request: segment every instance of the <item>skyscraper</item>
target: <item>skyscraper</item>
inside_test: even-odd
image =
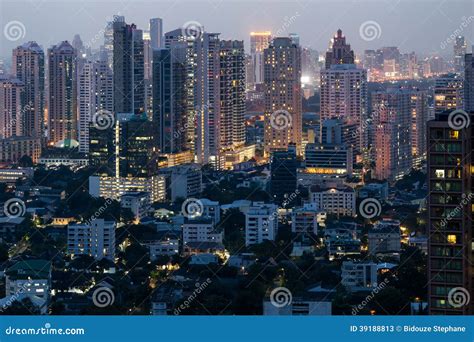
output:
[[[372,93],[372,112],[375,129],[375,152],[376,160],[375,177],[380,180],[388,180],[393,181],[400,178],[409,173],[413,165],[412,144],[412,110],[417,108],[411,104],[417,94],[417,90],[391,88],[386,91]]]
[[[0,78],[0,138],[4,139],[14,136],[23,136],[23,97],[24,87],[22,82],[15,78],[10,78],[3,75]]]
[[[474,111],[474,63],[473,54],[465,54],[465,62],[464,85],[464,107],[466,111]]]
[[[428,253],[428,293],[429,313],[439,315],[462,315],[473,314],[474,302],[468,300],[462,305],[458,305],[456,297],[468,295],[473,293],[473,255],[472,196],[473,192],[472,175],[473,168],[472,149],[473,128],[472,124],[458,130],[451,128],[453,120],[449,116],[451,110],[437,115],[435,119],[428,122],[428,161],[427,165],[428,177]],[[472,123],[472,113],[470,113]]]
[[[31,136],[42,137],[44,132],[44,82],[45,78],[44,59],[44,52],[36,42],[29,42],[20,46],[13,50],[13,62],[12,64],[14,76],[22,82],[24,86],[24,105],[22,118],[23,122],[22,134],[26,136]]]
[[[345,36],[342,34],[342,30],[340,28],[336,34],[331,41],[331,45],[329,49],[326,53],[326,69],[330,69],[331,65],[344,64],[355,64],[355,57],[354,52],[351,48],[350,44],[347,44]]]
[[[457,36],[455,39],[454,48],[453,46],[454,60],[454,69],[456,73],[463,74],[464,72],[464,67],[465,57],[467,50],[467,44],[464,36]]]
[[[271,172],[270,185],[272,200],[276,203],[281,206],[285,199],[289,201],[289,197],[296,191],[297,183],[297,171],[298,163],[296,157],[296,149],[291,145],[287,151],[274,151],[271,155],[271,159],[270,168]]]
[[[149,29],[150,33],[151,45],[152,49],[156,49],[164,47],[163,40],[163,20],[160,18],[151,18],[149,24]]]
[[[113,23],[113,64],[114,86],[114,111],[117,113],[131,113],[140,114],[145,111],[145,92],[144,69],[144,51],[143,32],[137,29],[134,24],[129,25],[124,22],[117,21]]]
[[[113,26],[114,22],[120,22],[125,23],[125,18],[124,16],[114,15],[112,19],[112,21],[107,22],[107,24],[104,31],[104,46],[103,46],[108,64],[111,69],[113,68],[113,61],[114,39],[114,30]]]
[[[220,109],[221,113],[220,126],[220,133],[221,149],[226,150],[234,150],[244,145],[245,141],[245,122],[244,118],[245,108],[245,58],[244,45],[243,41],[229,41],[220,41],[220,73],[219,77],[220,81]]]
[[[434,104],[435,114],[439,114],[445,111],[451,111],[457,109],[463,109],[464,85],[463,78],[456,74],[449,74],[435,79],[434,94]]]
[[[162,49],[154,50],[153,55],[153,122],[156,145],[159,149],[161,153],[178,153],[186,150],[186,141],[188,136],[186,112],[187,104],[186,99],[186,43],[182,42],[172,43],[170,49]]]
[[[344,124],[350,126],[355,126],[353,143],[348,147],[352,147],[355,155],[361,155],[367,146],[368,139],[368,135],[366,127],[367,113],[367,72],[363,69],[359,69],[353,64],[336,64],[327,69],[321,71],[321,80],[320,115],[321,121],[334,118],[343,120]]]
[[[78,131],[79,151],[85,153],[89,152],[89,143],[90,145],[89,134],[90,126],[95,114],[101,111],[107,111],[112,117],[113,107],[113,77],[112,72],[108,66],[107,61],[99,61],[95,62],[87,61],[83,65],[78,77],[79,90],[78,93],[78,109],[79,113]],[[114,118],[110,117],[111,121]]]
[[[265,73],[264,77],[265,109],[265,153],[267,156],[272,152],[276,150],[287,150],[289,144],[295,144],[297,155],[301,155],[302,150],[302,106],[301,83],[301,52],[300,47],[292,43],[291,38],[275,38],[267,49],[264,50],[264,61]]]
[[[195,151],[196,159],[199,164],[210,164],[216,168],[220,168],[223,162],[221,159],[220,140],[220,82],[219,78],[220,66],[220,58],[219,54],[220,48],[219,34],[206,32],[195,39],[194,44],[195,59],[194,86],[194,98],[195,110],[196,130]]]
[[[48,119],[49,142],[55,144],[63,140],[77,139],[77,103],[76,54],[74,49],[69,42],[64,41],[48,49],[49,84]]]
[[[268,48],[269,45],[272,38],[270,31],[264,31],[262,32],[251,32],[250,37],[250,52],[252,60],[253,70],[253,79],[250,81],[254,84],[258,84],[263,83],[264,79],[264,59],[263,61],[264,50]]]

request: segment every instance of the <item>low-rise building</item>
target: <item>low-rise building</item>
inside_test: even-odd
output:
[[[88,223],[78,224],[68,224],[68,240],[67,244],[68,248],[68,253],[73,256],[82,255],[88,255],[93,257],[97,260],[105,259],[114,260],[115,254],[115,233],[116,223],[113,221],[105,221],[102,219],[95,219]]]
[[[155,260],[161,256],[171,256],[175,255],[179,253],[179,239],[172,239],[168,238],[160,241],[156,241],[148,244],[149,249],[150,253],[150,259]]]
[[[318,231],[318,212],[315,208],[315,206],[309,205],[305,205],[304,207],[298,208],[293,209],[291,216],[291,228],[293,233],[301,234],[304,233],[314,234],[317,235]]]
[[[254,202],[245,214],[246,219],[245,234],[245,238],[246,246],[257,244],[264,242],[265,240],[274,241],[278,230],[278,217],[277,206],[273,204],[266,204],[262,202]]]
[[[370,291],[377,286],[377,264],[370,262],[360,262],[360,263],[349,261],[344,261],[342,264],[341,273],[342,283],[348,290],[352,292],[365,291]]]
[[[120,204],[122,208],[126,208],[131,210],[134,215],[136,221],[140,221],[144,217],[147,215],[150,208],[150,193],[146,192],[125,192],[120,198]]]
[[[400,222],[396,220],[383,219],[379,221],[375,224],[374,228],[368,232],[368,248],[369,254],[373,255],[379,253],[399,253],[401,249],[401,245]]]
[[[213,242],[222,243],[223,238],[222,233],[215,230],[214,224],[212,219],[205,217],[199,217],[194,219],[186,219],[182,226],[183,238],[183,243],[187,244],[191,242]]]
[[[14,184],[19,180],[23,180],[32,179],[34,174],[34,172],[33,168],[0,168],[0,183]]]
[[[0,163],[18,163],[23,156],[27,156],[32,159],[33,163],[37,163],[40,157],[41,151],[41,139],[36,137],[14,136],[10,136],[12,137],[0,139]]]
[[[160,175],[166,178],[167,198],[174,202],[178,199],[184,199],[197,196],[202,192],[202,172],[199,165],[195,164],[184,164],[166,168],[160,169]]]
[[[324,211],[330,214],[346,216],[355,216],[356,212],[356,196],[354,190],[347,186],[343,186],[339,184],[334,184],[328,183],[322,186],[317,185],[310,188],[310,193],[309,198],[311,203],[315,204],[315,209],[319,211]]]

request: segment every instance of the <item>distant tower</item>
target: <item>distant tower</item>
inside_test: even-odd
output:
[[[77,139],[77,92],[76,69],[76,54],[74,49],[69,42],[64,41],[48,49],[49,81],[48,121],[49,137],[49,141],[54,144],[67,139]]]
[[[0,78],[0,138],[4,139],[14,136],[23,136],[23,112],[22,114],[23,104],[22,100],[24,88],[23,83],[19,80],[15,78],[9,78],[2,75]]]
[[[456,73],[463,74],[464,72],[464,67],[465,57],[467,50],[467,44],[464,36],[457,36],[455,40],[454,49],[454,68]]]
[[[25,106],[23,109],[23,135],[30,136],[42,137],[44,132],[44,89],[45,83],[44,52],[36,42],[29,42],[13,50],[13,61],[12,66],[14,76],[20,80],[24,86],[24,102]]]
[[[326,53],[326,69],[329,69],[331,65],[340,64],[355,64],[355,57],[354,52],[351,48],[350,44],[347,44],[345,36],[343,36],[341,28],[339,29],[333,39],[331,45],[329,49]]]
[[[254,69],[252,84],[260,84],[264,82],[263,78],[264,76],[264,70],[263,51],[269,46],[271,39],[271,32],[267,31],[262,32],[251,32],[250,39],[250,51],[253,63],[253,71]]]
[[[465,84],[464,99],[464,107],[466,111],[474,112],[474,64],[473,53],[469,54],[466,54],[465,59],[465,71],[464,80]]]
[[[154,49],[162,48],[164,44],[163,43],[163,20],[160,18],[152,18],[149,23],[149,27],[151,43],[151,47]]]

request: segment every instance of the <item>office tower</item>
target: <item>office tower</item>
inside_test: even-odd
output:
[[[448,74],[436,79],[434,89],[434,104],[435,114],[439,114],[445,111],[452,111],[456,109],[463,109],[464,86],[464,82],[462,78],[458,75],[454,74]]]
[[[293,44],[289,38],[275,38],[267,49],[264,50],[265,82],[264,81],[265,104],[265,153],[267,156],[272,152],[276,150],[287,150],[290,143],[296,145],[297,155],[301,155],[302,150],[302,106],[301,83],[301,52],[299,46]]]
[[[10,78],[2,75],[0,78],[0,138],[8,138],[14,136],[23,136],[23,100],[24,86],[21,81],[15,78]]]
[[[366,125],[367,115],[367,72],[363,69],[359,69],[353,64],[336,64],[325,70],[321,70],[321,82],[320,115],[321,121],[329,119],[341,119],[348,127],[353,126],[353,143],[347,146],[352,148],[355,155],[362,155],[367,146],[368,141]]]
[[[151,44],[152,49],[155,49],[162,48],[164,44],[163,43],[163,20],[160,18],[152,18],[149,23],[149,27]]]
[[[220,82],[219,78],[220,66],[220,58],[219,54],[220,48],[219,34],[213,33],[203,33],[200,37],[196,38],[194,44],[195,55],[194,90],[194,96],[196,127],[195,154],[197,163],[202,164],[210,164],[216,168],[222,167],[222,163],[220,151]]]
[[[83,42],[79,34],[75,34],[72,41],[72,46],[76,52],[77,56],[79,57],[83,54],[85,53]]]
[[[180,42],[172,43],[170,49],[159,49],[153,51],[153,119],[152,119],[156,145],[159,149],[160,153],[178,153],[186,150],[186,143],[188,135],[186,111],[187,107],[186,96],[186,43]]]
[[[253,75],[252,84],[259,84],[264,82],[264,50],[268,48],[271,40],[272,39],[270,31],[265,31],[261,32],[251,32],[250,37],[250,53],[252,58],[254,71]]]
[[[344,64],[355,64],[355,57],[354,52],[351,48],[350,44],[346,44],[346,37],[342,35],[342,31],[343,30],[339,29],[336,34],[331,41],[331,45],[329,49],[326,53],[326,69],[330,69],[331,65]]]
[[[138,115],[145,112],[145,93],[144,70],[144,51],[143,32],[137,29],[134,24],[129,25],[124,22],[113,22],[113,64],[114,86],[114,109],[115,113],[134,113]]]
[[[72,256],[87,255],[92,257],[97,260],[100,260],[104,258],[113,261],[115,257],[115,236],[116,222],[112,221],[104,221],[104,219],[96,219],[89,222],[78,224],[69,224],[67,230],[68,237],[67,241],[68,249],[68,253]]]
[[[428,296],[429,312],[434,315],[472,315],[474,304],[472,300],[462,301],[463,297],[473,293],[473,259],[472,194],[473,190],[472,177],[473,166],[471,142],[473,137],[472,124],[459,130],[453,130],[450,126],[453,118],[449,118],[450,111],[436,115],[435,120],[428,121],[428,161],[427,165],[428,177],[428,248]],[[471,123],[473,113],[471,112]]]
[[[454,48],[453,46],[454,58],[454,68],[455,72],[462,75],[464,72],[464,67],[465,57],[467,50],[467,44],[464,36],[457,36],[455,39]]]
[[[383,73],[384,77],[389,79],[392,78],[398,78],[400,74],[400,52],[398,47],[384,47],[380,50],[382,50],[383,60]]]
[[[77,139],[77,101],[76,54],[74,48],[66,40],[48,49],[49,87],[48,116],[48,125],[49,139],[50,143],[55,144],[64,140],[68,141]]]
[[[116,176],[131,178],[147,178],[156,174],[157,168],[157,151],[154,145],[152,125],[143,113],[141,116],[131,113],[125,114],[119,113],[117,119],[115,127],[116,144],[115,142],[116,152],[116,160],[115,164],[116,170]]]
[[[107,24],[104,31],[104,50],[106,58],[109,68],[113,69],[113,60],[114,38],[114,31],[113,26],[114,22],[120,22],[125,23],[125,18],[124,16],[114,15],[112,19],[112,21],[107,22]]]
[[[111,176],[115,175],[115,132],[113,127],[105,129],[99,128],[94,125],[89,125],[89,144],[88,149],[89,165],[94,168],[97,175]]]
[[[372,93],[372,114],[375,130],[375,152],[376,158],[375,177],[380,180],[388,180],[392,181],[397,180],[409,173],[413,165],[412,146],[412,106],[411,101],[412,94],[411,90],[391,88],[386,91]]]
[[[79,86],[78,95],[78,106],[79,118],[78,131],[79,151],[85,153],[89,152],[89,146],[90,142],[89,135],[90,126],[98,123],[92,122],[98,119],[93,116],[101,114],[110,116],[106,119],[113,121],[113,75],[106,61],[96,61],[98,62],[85,61],[78,77],[78,82]]]
[[[466,111],[474,111],[474,64],[473,53],[469,54],[466,54],[465,59],[464,87],[464,107]]]
[[[298,162],[296,156],[296,150],[294,146],[290,146],[288,151],[274,151],[271,155],[270,172],[271,170],[270,186],[270,190],[272,198],[272,201],[280,205],[286,200],[290,198],[291,194],[295,193],[297,185],[297,174]]]
[[[220,110],[221,114],[220,123],[220,146],[222,150],[235,150],[244,145],[245,141],[245,121],[244,117],[245,109],[245,58],[244,45],[243,41],[229,41],[220,41]]]
[[[353,170],[353,161],[352,148],[346,146],[350,144],[345,133],[345,127],[342,120],[332,119],[322,121],[321,125],[318,140],[307,144],[305,148],[305,162],[306,172],[313,175],[318,174],[325,176],[334,176],[351,175]]]
[[[44,88],[45,84],[44,53],[36,42],[29,42],[20,46],[13,50],[13,60],[12,67],[14,76],[24,84],[24,103],[22,119],[23,121],[23,129],[22,134],[26,136],[31,136],[42,137],[44,132]]]

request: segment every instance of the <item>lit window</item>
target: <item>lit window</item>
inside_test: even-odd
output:
[[[445,178],[445,170],[441,169],[437,169],[436,171],[435,169],[435,177],[438,178]]]
[[[448,243],[452,244],[456,244],[456,235],[452,234],[451,234],[447,236],[447,239]]]
[[[450,130],[449,133],[449,137],[452,139],[459,139],[459,131],[455,130]]]

